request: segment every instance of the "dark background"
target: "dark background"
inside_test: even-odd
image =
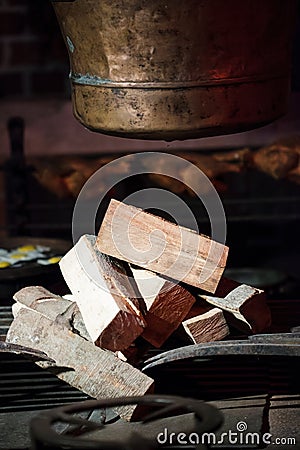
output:
[[[69,87],[68,74],[69,66],[67,53],[51,3],[47,0],[0,0],[0,97],[5,98],[11,97],[25,99],[37,97],[53,96],[65,98],[69,96]]]

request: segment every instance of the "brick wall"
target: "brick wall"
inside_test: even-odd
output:
[[[0,102],[2,99],[2,110],[6,108],[4,100],[17,100],[57,98],[65,99],[70,97],[70,92],[68,76],[69,69],[68,56],[50,0],[0,0]],[[3,172],[0,170],[0,237],[6,235],[5,198],[3,182]],[[14,115],[20,115],[17,110]],[[6,135],[6,128],[3,133]]]
[[[0,98],[8,98],[13,97],[30,98],[48,96],[57,96],[65,98],[69,97],[69,83],[68,78],[69,66],[67,53],[52,6],[49,0],[0,0]]]

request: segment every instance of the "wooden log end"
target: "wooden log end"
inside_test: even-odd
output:
[[[189,336],[190,336],[194,343],[201,343],[221,340],[229,335],[229,329],[226,322],[225,318],[221,309],[217,308],[214,308],[200,315],[191,318],[183,322],[183,326]]]

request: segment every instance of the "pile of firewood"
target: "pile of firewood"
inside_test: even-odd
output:
[[[242,173],[250,169],[262,172],[277,180],[283,179],[300,184],[300,136],[292,136],[279,140],[255,150],[247,147],[224,152],[211,152],[207,154],[195,151],[191,152],[176,152],[178,156],[190,162],[201,170],[212,182],[219,193],[228,189],[223,176],[227,173]],[[89,157],[79,156],[67,156],[46,158],[42,157],[33,157],[28,160],[29,165],[35,168],[33,175],[42,186],[61,198],[77,197],[82,188],[91,175],[111,161],[116,160],[118,155],[113,155]],[[148,173],[144,175],[148,181],[179,195],[187,195],[193,197],[197,194],[188,187],[193,166],[185,167],[183,171],[178,168],[176,158],[169,169],[187,184],[182,183],[177,179],[163,175],[166,162],[164,156],[158,154],[153,161],[154,169],[149,159],[145,159],[142,163]],[[106,168],[106,175],[111,170],[125,176],[130,170],[130,166],[134,161],[127,160],[125,165],[121,163],[113,168]],[[103,177],[99,181],[97,193],[100,191],[105,192],[109,189],[109,178]],[[198,185],[199,193],[206,187]]]
[[[34,286],[24,288],[15,294],[13,309],[14,319],[7,336],[7,342],[23,345],[45,352],[56,363],[38,362],[42,366],[52,370],[60,378],[95,398],[141,395],[154,391],[154,381],[137,368],[144,351],[152,346],[160,349],[171,336],[176,343],[176,332],[188,343],[200,343],[225,339],[232,329],[240,329],[247,333],[259,333],[270,327],[270,314],[263,291],[222,277],[229,248],[204,236],[131,206],[112,200],[102,223],[98,236],[83,235],[76,244],[60,261],[60,267],[71,294],[61,297],[53,294],[42,287]],[[133,419],[134,405],[119,408],[118,412],[123,418]]]

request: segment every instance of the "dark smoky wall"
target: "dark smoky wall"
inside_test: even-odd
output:
[[[32,98],[52,95],[65,98],[69,98],[69,87],[68,76],[69,68],[68,57],[51,2],[47,0],[0,0],[0,98],[8,98],[12,97],[23,98]]]

